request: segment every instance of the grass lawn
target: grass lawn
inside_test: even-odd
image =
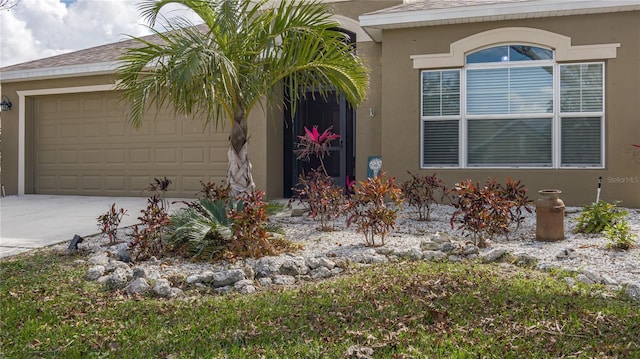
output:
[[[570,287],[556,275],[503,265],[457,264],[425,262],[403,262],[349,270],[348,274],[330,280],[288,289],[268,289],[254,295],[199,295],[180,300],[141,299],[103,291],[96,283],[83,280],[87,267],[72,265],[75,258],[44,251],[0,261],[0,358],[104,358],[345,358],[554,358],[561,357],[640,358],[640,306],[598,286]]]

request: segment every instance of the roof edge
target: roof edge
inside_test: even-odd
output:
[[[110,62],[106,62],[86,64],[33,69],[20,70],[0,72],[0,83],[6,83],[24,81],[29,81],[47,79],[51,79],[63,77],[83,76],[107,74],[115,73],[119,62],[112,61]]]
[[[573,15],[577,13],[584,14],[589,14],[640,10],[640,0],[572,0],[561,2],[554,0],[539,0],[537,1],[512,2],[441,9],[419,10],[409,10],[393,12],[372,13],[359,16],[360,25],[371,35],[379,33],[384,29],[389,29],[439,25],[466,22],[477,22],[503,20],[520,19],[526,16],[531,17],[545,17]],[[380,41],[381,37],[376,36],[375,40]]]

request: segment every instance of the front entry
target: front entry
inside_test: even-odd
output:
[[[290,197],[292,193],[291,188],[296,185],[300,174],[307,173],[319,167],[319,162],[315,159],[309,162],[297,160],[294,152],[299,137],[305,134],[305,127],[311,129],[316,125],[320,133],[331,127],[332,132],[337,134],[341,137],[333,141],[328,153],[323,160],[328,175],[332,177],[335,183],[340,186],[345,186],[347,176],[354,177],[355,168],[354,151],[355,140],[354,131],[354,113],[353,109],[342,95],[336,96],[335,92],[331,92],[325,100],[320,96],[307,93],[306,98],[299,101],[293,121],[287,121],[290,125],[285,129],[284,148],[284,192],[285,196]]]

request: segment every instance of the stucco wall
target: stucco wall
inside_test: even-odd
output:
[[[583,205],[595,201],[598,176],[603,176],[602,199],[609,201],[621,200],[623,206],[640,207],[640,163],[633,163],[631,143],[640,143],[640,29],[640,11],[619,13],[480,23],[391,30],[384,30],[382,48],[382,151],[384,169],[401,180],[407,178],[406,170],[426,174],[438,173],[450,186],[456,182],[467,178],[482,182],[491,176],[503,181],[509,176],[523,181],[530,191],[530,197],[537,198],[537,189],[556,188],[563,191],[562,197],[568,205]],[[620,43],[616,58],[605,61],[606,95],[605,130],[605,169],[542,169],[538,170],[500,169],[430,169],[420,170],[420,112],[420,70],[413,70],[410,55],[448,53],[450,44],[471,35],[502,27],[527,27],[540,29],[571,37],[573,45]]]

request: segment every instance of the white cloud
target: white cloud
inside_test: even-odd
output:
[[[129,35],[142,36],[149,33],[138,13],[137,6],[138,0],[77,0],[66,5],[59,0],[20,0],[18,5],[8,10],[0,10],[0,67],[6,66],[114,42],[124,39]],[[174,5],[162,12],[171,17],[186,13]],[[188,16],[195,22],[194,16]]]

